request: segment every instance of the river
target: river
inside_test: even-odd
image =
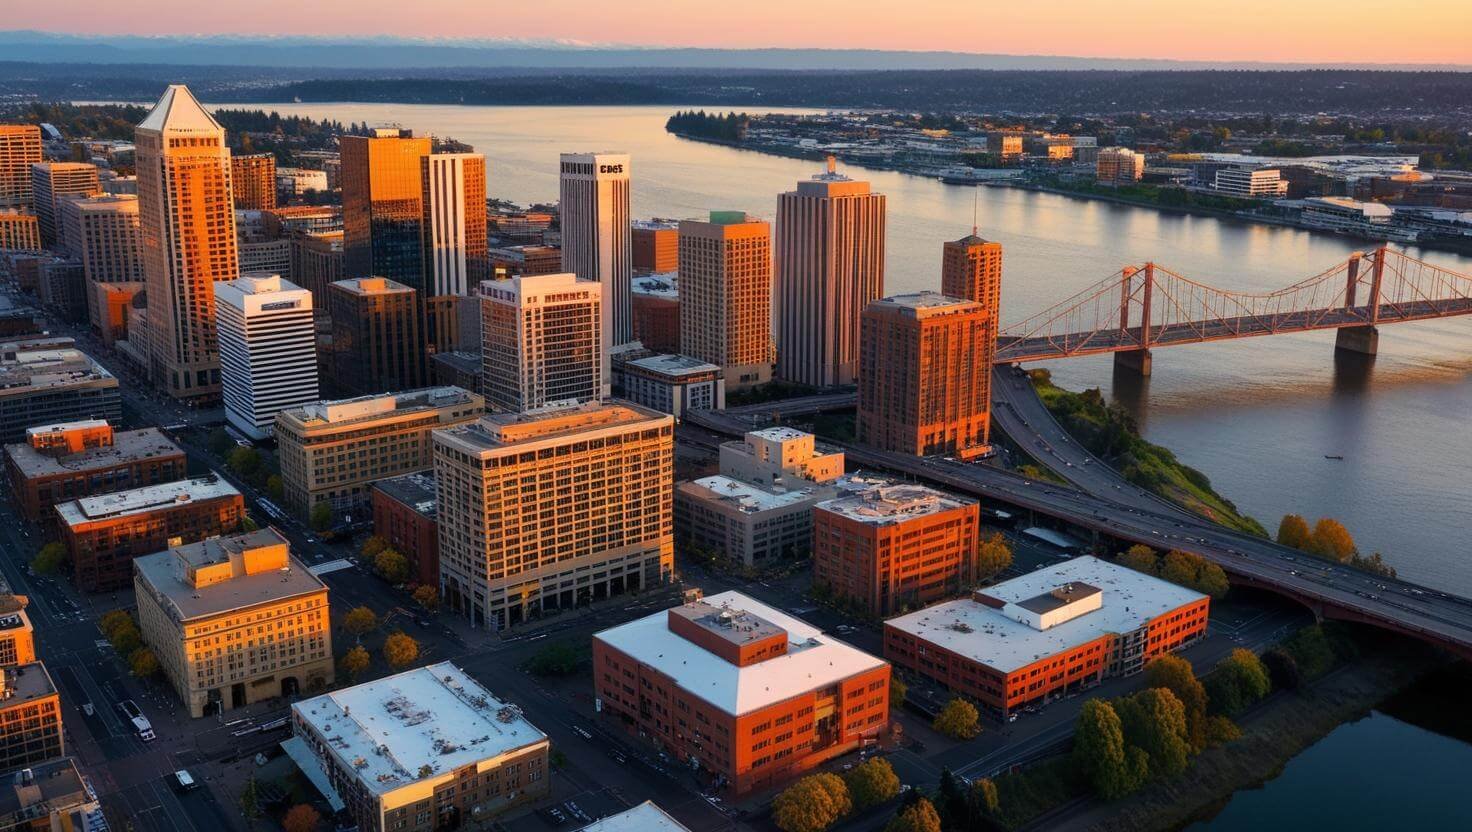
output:
[[[1134,411],[1146,437],[1174,450],[1182,460],[1208,474],[1219,491],[1272,530],[1285,512],[1342,519],[1366,553],[1378,550],[1408,579],[1472,596],[1472,560],[1466,557],[1464,530],[1472,523],[1472,318],[1384,326],[1374,361],[1335,361],[1332,332],[1253,339],[1156,350],[1152,379],[1114,379],[1108,357],[1053,362],[1057,382],[1072,388],[1099,387]],[[848,170],[888,196],[887,292],[939,289],[940,244],[969,232],[975,207],[980,234],[1004,244],[1003,323],[1020,320],[1106,277],[1125,265],[1150,260],[1210,285],[1242,291],[1274,290],[1329,268],[1360,244],[1338,237],[1008,189],[963,187],[893,172]],[[559,151],[616,150],[632,153],[634,216],[693,217],[712,209],[740,209],[772,218],[778,193],[818,171],[815,163],[675,138],[662,128],[673,107],[467,107],[424,105],[314,104],[266,105],[287,113],[374,124],[392,123],[470,143],[488,157],[490,195],[524,204],[556,200]],[[1471,273],[1472,259],[1411,249],[1412,256]]]

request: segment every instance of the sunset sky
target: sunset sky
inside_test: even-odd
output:
[[[81,34],[255,34],[559,39],[591,44],[722,47],[828,47],[1209,60],[1387,63],[1472,63],[1472,0],[1242,0],[1211,4],[1178,0],[1051,0],[1045,3],[986,0],[741,0],[536,0],[252,0],[248,4],[175,0],[136,0],[102,4],[87,0],[48,0],[11,4],[0,24],[7,29],[34,29]]]

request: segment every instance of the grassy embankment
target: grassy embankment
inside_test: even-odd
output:
[[[1206,475],[1180,462],[1170,450],[1141,439],[1132,417],[1119,406],[1106,404],[1098,388],[1077,393],[1054,386],[1046,370],[1035,370],[1031,374],[1035,388],[1053,415],[1068,432],[1088,450],[1114,467],[1130,482],[1229,528],[1265,537],[1267,533],[1258,521],[1239,512],[1232,502],[1215,491]]]

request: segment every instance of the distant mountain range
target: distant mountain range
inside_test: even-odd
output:
[[[1213,69],[1298,70],[1319,68],[1405,70],[1470,70],[1472,65],[1331,63],[1325,64],[1192,61],[855,49],[749,49],[653,48],[575,44],[552,41],[375,38],[342,38],[223,36],[123,36],[81,35],[21,30],[0,32],[0,61],[45,63],[182,65],[353,70],[481,70],[488,74],[547,69],[630,70],[680,69],[805,70],[1178,70]]]

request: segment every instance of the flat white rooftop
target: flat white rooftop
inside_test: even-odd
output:
[[[579,832],[689,832],[688,828],[677,821],[651,801],[646,801],[640,805],[615,815],[604,818],[582,828]]]
[[[728,605],[733,610],[748,612],[786,631],[789,643],[787,654],[743,667],[734,665],[670,630],[667,610],[597,633],[594,638],[663,673],[689,693],[733,716],[745,714],[838,682],[855,675],[885,666],[886,662],[828,636],[811,625],[738,592],[728,591],[704,598],[704,603],[717,607]]]
[[[527,721],[517,707],[497,699],[469,675],[449,662],[442,662],[294,703],[293,712],[326,739],[328,748],[347,768],[356,770],[358,779],[370,792],[381,794],[547,741],[546,735]],[[422,776],[420,772],[426,765],[431,770]]]
[[[979,592],[1008,604],[1019,604],[1069,584],[1086,584],[1103,592],[1101,608],[1040,631],[1009,617],[1001,610],[969,598],[942,603],[885,622],[889,626],[998,671],[1009,673],[1106,635],[1134,632],[1154,618],[1207,597],[1200,593],[1091,556],[1083,556],[994,585]]]
[[[814,489],[808,489],[772,491],[723,475],[714,475],[693,480],[694,484],[706,490],[711,498],[737,503],[742,512],[751,513],[783,508],[804,503],[814,497]]]
[[[665,298],[671,300],[678,300],[678,285],[677,272],[664,272],[631,278],[631,293]]]
[[[60,504],[56,508],[62,522],[69,526],[94,521],[189,504],[239,494],[229,482],[219,477],[212,476],[165,483],[126,491],[86,497]]]
[[[721,368],[692,357],[678,354],[662,354],[639,359],[628,362],[627,366],[668,377],[677,380],[687,376],[715,373],[719,373]]]
[[[810,437],[815,435],[790,427],[771,427],[748,432],[748,435],[757,437],[776,442],[788,441]]]
[[[890,483],[854,490],[844,496],[819,503],[818,508],[840,515],[852,520],[873,525],[881,525],[904,522],[911,519],[954,509],[975,503],[974,500],[957,496],[921,485],[908,483]]]

